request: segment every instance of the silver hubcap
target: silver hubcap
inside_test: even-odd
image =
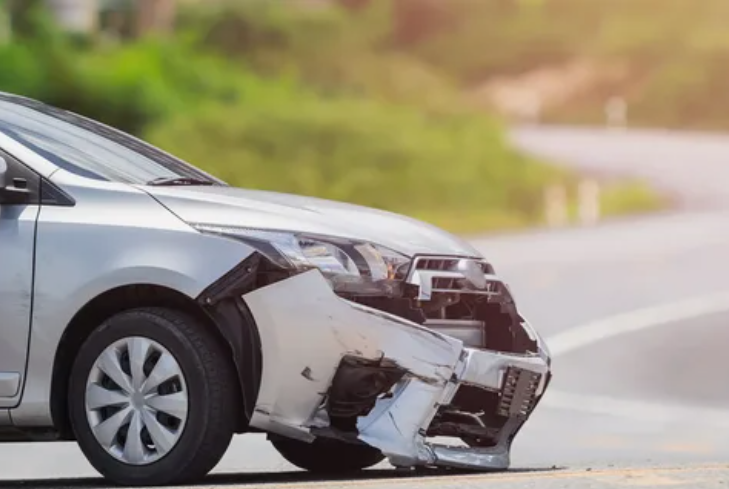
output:
[[[95,362],[87,380],[85,404],[88,422],[98,443],[115,458],[130,465],[143,465],[152,463],[164,457],[175,446],[183,432],[188,416],[189,398],[184,376],[178,363],[169,351],[153,340],[142,337],[133,337],[118,341],[106,348]]]

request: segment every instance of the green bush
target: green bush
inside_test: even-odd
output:
[[[0,90],[36,98],[51,104],[89,116],[130,132],[140,133],[146,124],[161,114],[160,101],[165,99],[154,95],[162,93],[153,73],[147,73],[145,66],[115,63],[115,56],[91,55],[76,50],[70,47],[50,46],[44,43],[11,44],[0,46],[0,62],[3,68],[0,78]]]
[[[198,104],[211,100],[224,101],[234,99],[236,90],[236,73],[217,59],[204,56],[183,45],[160,41],[145,41],[116,46],[103,47],[78,58],[75,64],[75,82],[82,95],[69,90],[70,99],[63,104],[70,108],[75,105],[78,112],[89,114],[102,121],[136,134],[141,134],[148,125],[161,121],[174,114],[190,110]]]
[[[488,115],[464,108],[458,92],[438,70],[387,42],[392,29],[386,3],[376,2],[376,8],[358,12],[356,22],[344,10],[283,8],[291,3],[254,0],[205,11],[185,10],[180,32],[168,39],[152,38],[120,43],[72,39],[51,31],[0,46],[0,89],[27,95],[93,118],[141,136],[238,186],[304,194],[357,203],[408,214],[460,232],[520,226],[540,221],[543,186],[554,181],[571,181],[571,175],[519,154],[507,145],[501,125]]]
[[[172,115],[189,110],[197,104],[211,100],[226,101],[236,98],[238,71],[216,57],[207,56],[178,41],[150,40],[118,45],[112,44],[85,48],[61,41],[53,43],[42,41],[28,41],[0,45],[0,61],[4,69],[0,72],[0,90],[40,99],[46,102],[90,117],[135,134],[142,134],[147,126]]]
[[[664,196],[657,196],[654,190],[643,182],[639,181],[632,181],[607,186],[602,190],[601,199],[602,212],[607,215],[613,216],[617,216],[634,214],[638,212],[650,212],[657,211],[670,204],[669,199]]]
[[[205,5],[185,10],[181,23],[183,31],[202,48],[218,53],[263,76],[283,77],[295,77],[323,95],[345,94],[413,105],[427,110],[446,111],[462,102],[452,84],[440,72],[412,57],[391,49],[386,42],[392,29],[391,10],[387,2],[377,1],[368,9],[351,12],[341,8],[299,8],[297,2],[288,1],[250,0],[245,2],[223,2],[216,8]]]
[[[416,43],[400,46],[401,51],[443,72],[461,86],[480,86],[494,77],[516,75],[546,67],[558,69],[562,62],[586,60],[596,68],[618,65],[626,69],[619,81],[605,80],[579,92],[567,101],[545,110],[543,117],[544,122],[600,124],[604,122],[604,103],[609,96],[620,95],[630,103],[630,121],[632,125],[701,129],[729,129],[729,98],[724,95],[729,79],[729,38],[726,27],[729,4],[724,0],[530,0],[516,1],[448,0],[440,29]],[[396,0],[419,5],[421,9],[427,9],[427,3],[420,0]]]
[[[352,202],[415,215],[441,224],[456,216],[470,228],[488,227],[488,221],[495,215],[524,223],[539,219],[541,187],[547,179],[560,178],[560,173],[519,155],[506,146],[499,124],[488,118],[465,113],[434,117],[406,106],[396,106],[350,98],[323,99],[293,84],[262,82],[251,76],[242,90],[242,97],[236,105],[213,104],[154,128],[149,134],[151,141],[218,175],[234,185],[304,194]]]
[[[12,43],[0,46],[0,64],[3,68],[0,72],[0,89],[4,91],[26,95],[39,98],[45,98],[49,89],[48,77],[50,74],[47,65],[36,55],[36,51],[29,45]]]

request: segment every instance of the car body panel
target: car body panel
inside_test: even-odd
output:
[[[19,396],[20,392],[21,379],[25,371],[32,309],[33,272],[37,217],[40,209],[39,205],[0,207],[0,256],[2,260],[0,267],[0,320],[3,330],[2,341],[0,345],[0,407],[6,406]]]
[[[173,212],[188,222],[266,229],[294,231],[305,233],[331,235],[340,237],[374,242],[405,254],[432,253],[465,256],[481,256],[479,252],[464,240],[431,225],[401,215],[356,205],[309,197],[231,187],[212,186],[208,187],[151,187],[144,188]]]
[[[63,205],[0,205],[0,255],[11,263],[0,270],[0,425],[52,429],[51,391],[55,361],[69,324],[88,302],[115,288],[140,284],[166,287],[195,300],[232,271],[252,275],[244,260],[263,256],[239,239],[198,232],[193,224],[277,230],[371,242],[412,258],[407,278],[398,280],[400,296],[391,291],[376,299],[400,301],[368,307],[332,287],[319,270],[289,270],[262,286],[255,280],[242,298],[250,312],[260,340],[262,371],[250,425],[267,432],[307,441],[343,430],[328,417],[338,383],[349,359],[355,359],[355,368],[387,368],[398,374],[353,418],[355,440],[380,449],[395,466],[432,465],[496,469],[508,467],[511,441],[540,398],[550,379],[550,358],[542,339],[516,311],[516,306],[503,284],[492,289],[493,268],[481,259],[481,254],[464,240],[428,224],[389,212],[315,198],[236,188],[223,185],[158,187],[86,178],[64,170],[1,133],[0,147],[68,194],[74,200]],[[456,432],[455,438],[493,444],[454,448],[428,440],[429,430],[446,415],[467,415],[477,430]],[[496,401],[488,409],[505,424],[486,427],[481,410],[464,412],[454,403],[460,394],[477,390],[476,400]],[[137,169],[140,183],[160,176],[137,161],[118,179],[124,181]],[[491,328],[497,338],[474,347],[469,328]],[[454,320],[464,331],[461,340],[435,330],[447,325],[437,320]],[[447,318],[446,308],[459,305],[472,309]],[[87,156],[103,164],[91,145]],[[115,155],[118,148],[106,146],[106,155]],[[441,316],[427,316],[423,304]],[[120,166],[135,155],[116,158]],[[127,141],[129,147],[143,147],[138,141]],[[59,151],[76,147],[66,141]],[[193,178],[183,170],[178,176]],[[41,133],[32,128],[31,138]],[[56,154],[46,149],[50,160]]]
[[[344,300],[335,295],[319,271],[310,271],[252,292],[243,297],[256,320],[261,336],[264,361],[260,392],[251,424],[263,430],[310,442],[315,436],[311,430],[328,423],[321,410],[342,357],[350,355],[372,360],[385,359],[403,368],[407,373],[390,395],[380,398],[372,411],[357,420],[358,439],[379,449],[396,465],[441,465],[476,468],[504,468],[508,466],[511,436],[519,424],[515,418],[509,420],[496,446],[487,448],[455,448],[430,442],[423,435],[440,407],[449,404],[460,386],[467,385],[493,391],[505,388],[507,369],[516,367],[541,376],[538,385],[534,385],[534,396],[541,396],[546,387],[549,361],[544,350],[530,356],[464,348],[462,342],[395,316]]]
[[[35,305],[33,312],[27,382],[21,405],[12,412],[15,423],[28,426],[42,426],[50,424],[48,399],[56,349],[67,324],[84,305],[102,293],[124,285],[147,284],[167,287],[193,298],[254,251],[242,242],[220,237],[200,234],[181,221],[143,192],[122,184],[104,183],[103,188],[95,181],[93,186],[62,185],[78,201],[75,207],[43,207],[39,215],[36,258]],[[18,397],[11,399],[0,399],[0,407],[12,407],[18,403]]]
[[[459,341],[436,333],[393,316],[339,299],[318,271],[313,270],[250,293],[243,296],[259,327],[263,352],[263,368],[260,392],[251,424],[259,428],[290,436],[309,438],[305,428],[320,405],[343,355],[355,353],[360,357],[374,360],[384,356],[401,360],[400,366],[435,383],[445,383],[458,359],[462,346]]]

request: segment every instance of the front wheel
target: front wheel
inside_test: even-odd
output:
[[[380,451],[367,445],[353,444],[325,438],[317,438],[312,443],[271,435],[270,440],[275,449],[290,463],[300,468],[316,474],[327,475],[338,475],[356,472],[380,463],[385,458]]]
[[[71,373],[68,396],[69,413],[79,446],[93,467],[111,482],[129,486],[151,486],[191,482],[203,477],[219,462],[230,444],[234,430],[237,404],[235,372],[229,355],[206,326],[187,314],[163,308],[144,308],[119,313],[98,327],[81,347]]]

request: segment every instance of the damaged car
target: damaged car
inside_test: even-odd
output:
[[[235,434],[263,433],[286,460],[301,468],[324,474],[354,472],[387,460],[396,467],[451,467],[479,470],[507,469],[512,441],[542,397],[550,380],[550,355],[542,338],[519,312],[510,291],[487,260],[468,243],[430,225],[392,213],[331,201],[234,187],[138,139],[90,119],[23,97],[0,93],[0,442],[75,440],[93,467],[113,483],[137,486],[189,483],[206,475],[220,461]]]

